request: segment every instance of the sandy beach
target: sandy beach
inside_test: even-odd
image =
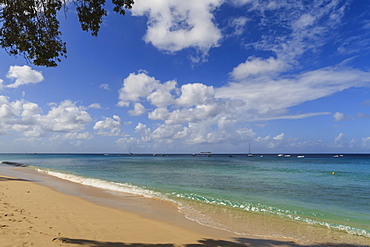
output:
[[[64,194],[47,187],[38,184],[29,180],[0,175],[0,246],[276,246],[295,246],[291,241],[276,241],[264,239],[255,239],[224,237],[229,233],[224,233],[222,237],[218,236],[217,231],[209,230],[209,234],[195,230],[154,219],[146,218],[137,214],[95,204],[81,198]]]
[[[158,206],[154,201],[152,206],[162,212],[157,215],[156,210],[145,213],[145,207],[137,209],[143,214],[135,213],[135,210],[128,211],[112,207],[97,204],[80,197],[63,193],[40,183],[43,178],[37,177],[33,180],[4,175],[0,169],[0,246],[96,246],[185,246],[189,247],[202,246],[302,246],[324,246],[321,244],[299,245],[287,239],[263,239],[256,237],[249,237],[234,235],[228,232],[209,228],[187,220],[173,208],[167,205]],[[92,190],[86,186],[79,186],[79,189],[90,190],[87,194],[100,192],[97,190]],[[61,187],[66,188],[70,185],[63,181],[57,181]],[[70,183],[72,190],[77,190],[77,186]],[[332,244],[329,246],[350,246],[348,245]],[[6,170],[22,169],[26,168],[10,168]],[[167,216],[163,216],[163,211],[168,212]]]

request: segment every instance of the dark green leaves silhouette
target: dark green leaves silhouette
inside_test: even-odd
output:
[[[33,64],[41,66],[54,67],[61,61],[61,57],[66,57],[66,44],[61,39],[60,24],[57,18],[57,13],[61,10],[63,6],[74,3],[77,11],[77,15],[81,25],[82,30],[91,32],[92,36],[97,36],[102,22],[103,17],[107,15],[105,8],[106,0],[75,0],[71,3],[66,0],[0,0],[0,45],[11,55],[22,55]],[[131,9],[134,3],[134,0],[111,0],[114,5],[113,11],[123,15],[125,14],[125,9]]]

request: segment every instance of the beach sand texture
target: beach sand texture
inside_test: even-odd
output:
[[[164,246],[168,247],[175,246],[197,247],[206,246],[212,247],[221,246],[261,246],[298,247],[307,245],[300,245],[286,239],[264,239],[249,237],[235,237],[230,234],[230,238],[213,234],[208,235],[192,229],[171,224],[154,219],[146,218],[136,214],[95,204],[78,197],[67,195],[28,180],[0,175],[0,247],[7,246],[75,246],[109,247],[116,246],[120,247],[157,246]],[[351,246],[349,245],[331,244],[328,246]],[[323,246],[322,244],[312,245],[306,246]]]
[[[132,213],[98,205],[77,197],[66,195],[27,180],[0,175],[0,246],[190,246],[273,246],[274,241],[262,240],[244,239],[248,244],[229,239],[219,239],[215,236],[209,236],[163,222],[145,218]],[[291,242],[279,241],[279,246],[293,246]]]
[[[1,246],[77,246],[83,245],[90,246],[129,246],[134,243],[144,244],[192,244],[205,237],[193,232],[163,223],[143,218],[134,214],[97,205],[76,197],[65,195],[47,188],[25,180],[1,176],[0,183],[1,206],[0,231]]]

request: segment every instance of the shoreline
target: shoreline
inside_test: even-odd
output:
[[[229,232],[208,227],[186,219],[184,215],[180,213],[174,205],[160,200],[150,199],[132,195],[115,195],[100,189],[77,184],[21,167],[9,167],[0,165],[0,195],[7,195],[1,196],[0,209],[9,215],[21,212],[20,216],[13,222],[19,222],[11,226],[5,222],[7,216],[0,218],[0,234],[15,232],[13,228],[25,230],[16,236],[4,235],[6,239],[22,239],[29,243],[33,241],[38,241],[33,232],[24,228],[31,220],[22,220],[21,216],[26,217],[22,212],[26,211],[38,219],[46,218],[45,223],[37,225],[45,234],[42,241],[49,241],[47,244],[38,242],[28,246],[53,246],[54,242],[58,246],[129,246],[134,243],[140,246],[156,246],[165,244],[167,246],[284,246],[292,247],[305,246],[325,246],[324,243],[312,245],[297,244],[289,239],[274,237],[267,238],[254,236],[238,235]],[[13,206],[14,212],[7,212],[11,208],[3,209],[4,202]],[[366,245],[347,245],[331,243],[326,246],[368,246]],[[52,222],[51,228],[45,230],[46,222]],[[35,207],[34,205],[42,205],[42,209]],[[3,202],[8,199],[12,197],[12,201]],[[15,246],[10,241],[8,246]],[[126,229],[123,235],[121,229]],[[55,200],[50,200],[46,198],[55,198]],[[51,236],[54,241],[50,242]],[[13,187],[18,188],[16,192]],[[101,219],[103,214],[105,219]]]
[[[97,189],[75,184],[48,176],[19,168],[6,168],[0,165],[0,237],[2,241],[1,246],[149,246],[289,246],[299,246],[290,241],[282,240],[261,239],[250,237],[246,238],[232,234],[228,232],[210,228],[188,220],[176,210],[174,206],[166,205],[161,202],[156,205],[155,200],[151,200],[151,205],[142,205],[140,206],[153,209],[143,213],[143,207],[135,210],[145,214],[122,209],[132,207],[127,205],[115,205],[114,195],[103,193]],[[79,188],[76,193],[87,192],[87,196],[95,202],[76,196],[61,192],[51,186],[47,186],[48,182],[58,186],[63,185],[62,191]],[[105,203],[98,204],[99,196],[104,198]],[[22,172],[24,176],[10,176],[8,175]],[[21,178],[25,176],[34,178],[30,179]],[[95,193],[96,198],[90,198]],[[170,217],[177,214],[175,218]]]

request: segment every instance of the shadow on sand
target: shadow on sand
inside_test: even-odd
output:
[[[239,238],[234,240],[236,242],[230,241],[210,239],[204,239],[200,240],[195,244],[184,244],[181,246],[188,247],[247,247],[277,247],[281,246],[288,247],[326,247],[324,246],[333,247],[370,247],[367,245],[353,245],[347,244],[325,243],[320,243],[312,245],[301,245],[288,241],[282,241],[263,239],[259,239]],[[62,243],[73,244],[84,246],[95,247],[174,247],[179,246],[174,244],[156,244],[134,243],[110,242],[102,242],[98,241],[81,239],[61,238],[57,238],[52,241],[57,241]]]
[[[30,181],[28,180],[16,178],[13,178],[0,176],[0,182],[3,181]]]

